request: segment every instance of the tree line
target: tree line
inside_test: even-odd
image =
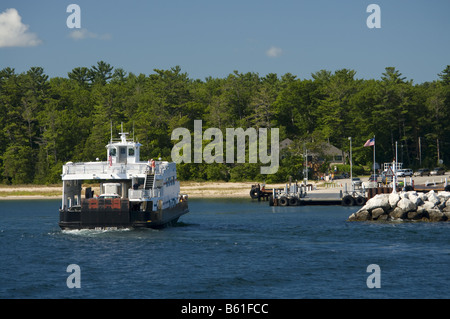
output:
[[[95,66],[73,68],[66,77],[48,77],[42,67],[31,67],[27,72],[19,73],[8,67],[0,70],[0,182],[6,184],[43,184],[60,182],[61,166],[68,161],[81,161],[106,160],[106,145],[110,138],[110,122],[116,135],[121,125],[141,143],[141,159],[156,158],[171,160],[171,151],[176,141],[171,141],[171,133],[175,128],[184,127],[193,132],[194,120],[203,120],[203,130],[211,127],[218,128],[224,132],[226,128],[279,128],[280,141],[289,138],[294,143],[281,151],[279,171],[272,175],[260,175],[260,164],[248,163],[178,164],[178,175],[180,180],[222,180],[229,181],[254,180],[272,182],[284,182],[290,176],[296,179],[303,178],[303,153],[305,148],[312,150],[320,142],[327,141],[345,152],[349,151],[348,137],[352,137],[353,165],[372,167],[372,147],[362,147],[367,139],[376,137],[376,160],[380,163],[392,161],[395,155],[397,142],[398,160],[404,163],[404,168],[435,167],[441,159],[445,166],[450,156],[450,128],[446,126],[450,121],[450,65],[438,74],[436,81],[414,84],[412,79],[407,79],[394,67],[387,67],[378,79],[357,79],[355,70],[343,69],[333,71],[321,70],[312,74],[312,79],[300,79],[289,72],[281,76],[272,73],[262,76],[255,72],[242,73],[235,71],[223,78],[192,79],[178,66],[165,70],[157,69],[151,74],[134,74],[100,60]],[[326,163],[319,169],[326,173]]]

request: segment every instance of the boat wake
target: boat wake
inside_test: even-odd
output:
[[[103,234],[108,233],[118,233],[127,232],[132,230],[132,228],[124,228],[108,227],[104,227],[106,228],[86,229],[62,230],[60,231],[64,234],[83,236],[94,236]]]

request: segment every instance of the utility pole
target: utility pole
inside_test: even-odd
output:
[[[421,151],[421,137],[419,137],[419,159],[420,166],[422,166],[422,162]]]
[[[393,165],[394,166],[393,173],[393,189],[392,193],[398,193],[396,192],[397,180],[397,161],[398,163],[397,154],[397,140],[395,143],[395,157]]]
[[[437,165],[440,165],[440,160],[439,162],[440,158],[439,145],[439,139],[437,139]]]
[[[350,137],[347,138],[350,140],[350,180],[352,189],[353,191],[353,187],[352,170],[352,138]]]
[[[305,160],[304,177],[304,182],[306,186],[308,179],[308,168],[307,151],[306,145],[304,143],[305,155]]]

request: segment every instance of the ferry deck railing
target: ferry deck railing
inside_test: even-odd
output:
[[[148,165],[145,163],[137,163],[125,164],[123,163],[110,165],[108,162],[95,162],[91,163],[75,163],[65,164],[63,170],[63,174],[69,175],[82,174],[145,174],[148,170]],[[164,166],[162,165],[156,165],[155,170],[155,174],[160,174]]]

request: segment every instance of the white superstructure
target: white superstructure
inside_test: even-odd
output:
[[[83,162],[77,163],[69,162],[63,165],[62,176],[63,185],[62,210],[81,205],[82,183],[85,181],[100,182],[100,193],[93,196],[114,194],[122,198],[126,198],[132,203],[144,203],[153,205],[152,210],[171,208],[179,202],[180,183],[177,179],[175,163],[158,160],[154,161],[154,168],[150,161],[140,161],[140,143],[127,139],[127,133],[122,132],[119,139],[110,141],[107,147],[107,161]],[[91,197],[88,190],[85,197]]]

